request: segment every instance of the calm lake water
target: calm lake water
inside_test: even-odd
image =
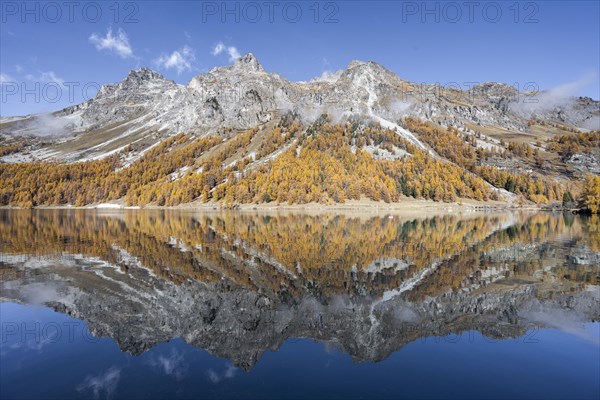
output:
[[[444,215],[431,217],[270,214],[250,213],[199,214],[169,211],[0,210],[0,398],[394,398],[600,398],[600,218],[542,213]]]

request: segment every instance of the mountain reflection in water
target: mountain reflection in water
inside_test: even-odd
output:
[[[289,338],[308,338],[334,345],[357,361],[380,361],[415,339],[476,331],[491,339],[516,338],[533,328],[572,326],[600,319],[600,220],[596,217],[555,214],[520,214],[448,215],[425,218],[366,216],[232,213],[199,214],[173,211],[128,211],[107,213],[82,210],[0,210],[0,292],[3,301],[43,304],[86,322],[94,336],[112,338],[122,350],[137,355],[175,337],[230,361],[236,367],[251,371],[266,350],[276,350]]]

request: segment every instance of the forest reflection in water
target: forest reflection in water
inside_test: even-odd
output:
[[[25,303],[40,303],[85,321],[94,335],[112,337],[123,351],[139,355],[160,343],[180,337],[188,343],[230,360],[236,366],[250,371],[267,349],[276,349],[288,339],[302,337],[334,344],[357,361],[380,361],[416,338],[454,334],[475,330],[490,338],[520,337],[531,328],[564,325],[572,326],[599,319],[600,220],[596,217],[543,213],[518,213],[436,216],[424,219],[387,215],[378,216],[273,214],[238,212],[202,214],[176,211],[14,210],[0,210],[0,288],[3,299]]]

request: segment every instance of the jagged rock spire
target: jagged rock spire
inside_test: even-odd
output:
[[[265,72],[262,66],[256,57],[252,53],[248,53],[243,56],[237,59],[234,64],[234,67],[239,69],[248,70],[259,72]]]

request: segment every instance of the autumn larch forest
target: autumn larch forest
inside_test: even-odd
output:
[[[552,138],[534,147],[526,143],[500,141],[499,145],[490,149],[478,147],[475,135],[467,135],[452,127],[444,127],[410,117],[402,121],[403,127],[415,133],[428,149],[419,148],[396,133],[377,124],[357,121],[333,124],[325,114],[310,126],[303,126],[291,115],[287,115],[274,127],[267,130],[256,128],[240,133],[230,130],[203,137],[182,133],[172,136],[144,152],[132,145],[103,159],[65,164],[42,162],[0,164],[0,205],[30,208],[38,206],[67,205],[81,206],[122,199],[130,206],[173,206],[193,202],[218,202],[228,206],[250,203],[304,204],[313,202],[328,204],[364,199],[391,203],[410,198],[449,202],[471,199],[479,201],[501,201],[511,197],[521,204],[579,204],[596,214],[600,208],[600,176],[594,175],[565,177],[548,171],[542,153],[564,159],[573,154],[597,152],[600,147],[600,132],[583,133],[575,130]],[[511,169],[494,166],[493,159],[514,159],[531,168]],[[3,155],[22,150],[18,145],[2,145],[0,151]],[[133,162],[128,162],[132,154],[139,154],[144,153]]]

